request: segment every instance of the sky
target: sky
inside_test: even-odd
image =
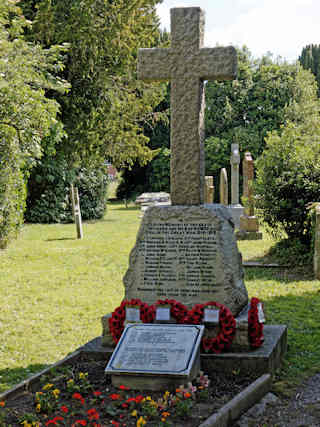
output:
[[[320,44],[320,31],[319,27],[320,11],[320,0],[180,0],[163,0],[162,4],[157,6],[157,12],[160,19],[162,28],[170,29],[170,7],[201,7],[205,12],[206,19],[205,32],[205,46],[213,47],[218,44],[224,46],[232,45],[240,47],[246,45],[255,57],[260,57],[268,52],[272,53],[274,58],[280,56],[290,62],[297,60],[303,47],[309,44]]]

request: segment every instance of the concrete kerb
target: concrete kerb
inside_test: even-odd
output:
[[[264,374],[247,387],[219,410],[208,418],[205,422],[199,425],[199,427],[227,427],[232,422],[236,421],[239,417],[256,403],[261,400],[270,389],[272,381],[270,374]]]

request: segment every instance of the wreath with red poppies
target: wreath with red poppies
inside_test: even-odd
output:
[[[144,323],[151,323],[149,308],[148,304],[143,302],[139,299],[131,299],[130,301],[126,300],[123,300],[120,306],[115,309],[112,314],[111,318],[109,318],[109,329],[113,339],[116,344],[119,340],[124,329],[124,323],[126,315],[125,307],[129,306],[136,307],[138,306],[140,311],[140,320]]]
[[[149,318],[152,319],[149,323],[153,322],[156,316],[156,308],[162,305],[168,306],[169,304],[170,308],[170,315],[176,320],[178,324],[181,324],[186,323],[185,319],[188,314],[188,309],[186,306],[179,302],[173,299],[167,299],[163,300],[158,300],[155,304],[150,306],[149,309]]]
[[[257,348],[262,345],[264,341],[263,330],[263,324],[259,320],[258,309],[258,305],[262,302],[257,298],[253,297],[250,304],[250,308],[248,312],[248,336],[251,348]]]
[[[221,304],[216,302],[211,301],[203,304],[196,304],[189,312],[185,320],[185,323],[194,324],[198,324],[202,323],[203,318],[204,314],[204,309],[209,306],[214,306],[219,308],[219,321],[220,331],[216,337],[210,338],[202,338],[202,347],[205,352],[221,353],[223,351],[229,349],[234,338],[236,331],[236,322],[231,312],[228,308]]]

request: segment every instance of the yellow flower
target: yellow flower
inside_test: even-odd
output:
[[[162,416],[166,418],[166,417],[170,416],[170,413],[168,412],[164,412],[163,411]]]
[[[147,395],[146,400],[151,401],[152,400],[150,396],[148,396]]]
[[[53,384],[49,383],[48,383],[41,389],[46,390],[47,390],[53,387]]]
[[[74,380],[73,379],[69,379],[67,382],[67,384],[71,384],[70,385],[74,383]]]
[[[167,390],[164,394],[164,396],[163,396],[166,401],[169,397],[170,395],[170,394],[169,390],[168,392]]]
[[[32,426],[35,427],[40,427],[40,423],[38,422],[32,422]]]
[[[88,374],[86,373],[80,372],[79,375],[79,379],[85,379],[86,378]]]
[[[44,393],[40,392],[36,392],[36,397],[35,395],[36,402],[39,402],[40,400],[40,396]]]
[[[131,416],[136,417],[137,415],[137,410],[133,410],[131,413]]]
[[[59,397],[60,391],[59,389],[56,389],[52,391],[52,393],[56,399]]]
[[[36,406],[36,411],[39,412],[40,412],[41,408],[41,404],[39,402]]]
[[[145,425],[146,423],[146,421],[141,415],[140,418],[137,420],[136,427],[141,427]]]
[[[22,422],[22,425],[25,427],[32,427],[32,424],[31,424],[27,421],[26,420]]]
[[[5,401],[0,401],[0,407],[4,407],[5,405]]]

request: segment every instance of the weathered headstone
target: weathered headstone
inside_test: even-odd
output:
[[[316,279],[320,280],[320,204],[318,204],[316,208],[316,215],[315,234],[314,255],[314,272]]]
[[[228,204],[228,179],[227,172],[225,168],[222,168],[220,172],[220,183],[219,187],[220,193],[220,204],[227,206]]]
[[[112,382],[116,387],[125,384],[132,389],[157,390],[175,388],[182,384],[186,384],[194,379],[200,371],[200,354],[199,349],[204,326],[200,325],[172,325],[133,324],[126,327],[104,372],[111,374]]]
[[[243,163],[243,196],[245,208],[245,213],[240,218],[240,231],[236,234],[238,239],[257,240],[262,239],[262,234],[259,230],[259,223],[257,218],[254,214],[254,197],[253,190],[254,168],[254,163],[250,152],[246,152],[244,156]]]
[[[81,218],[80,202],[78,190],[79,189],[72,184],[70,190],[70,194],[72,207],[73,215],[76,226],[77,233],[77,237],[78,239],[82,239],[83,238],[82,217]]]
[[[235,48],[229,47],[203,48],[204,30],[204,12],[198,7],[192,8],[171,8],[171,48],[138,49],[138,78],[148,81],[171,81],[171,99],[170,103],[171,117],[171,134],[170,138],[171,152],[171,200],[173,205],[198,205],[203,203],[204,177],[204,152],[203,148],[204,130],[204,80],[230,80],[236,78],[237,66],[237,56]]]
[[[213,203],[214,197],[214,189],[213,180],[213,176],[205,176],[205,183],[204,202],[207,203]]]
[[[239,202],[239,167],[240,161],[239,144],[235,143],[231,145],[231,155],[230,159],[231,169],[231,205],[229,205],[229,210],[234,222],[235,227],[239,229],[240,225],[240,217],[244,214],[244,210],[243,206]]]

